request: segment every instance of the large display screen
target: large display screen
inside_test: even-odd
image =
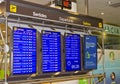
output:
[[[97,37],[96,36],[92,36],[86,35],[84,38],[84,68],[88,70],[91,69],[97,69]]]
[[[81,48],[79,47],[81,47],[80,43],[81,45],[80,39],[80,35],[78,34],[72,34],[68,33],[66,34],[65,35],[65,59],[66,71],[72,71],[81,70]]]
[[[13,30],[13,61],[12,59],[13,63],[13,67],[12,65],[13,73],[12,71],[13,75],[29,74],[36,73],[36,58],[37,60],[36,55],[36,31],[35,29],[23,28],[18,27],[14,27]]]
[[[45,73],[53,72],[57,72],[61,71],[61,36],[60,32],[48,31],[43,31],[42,36],[42,72]]]

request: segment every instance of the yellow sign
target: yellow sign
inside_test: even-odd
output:
[[[102,23],[98,23],[99,28],[102,28],[103,27]]]
[[[14,30],[16,31],[17,29],[15,26]]]
[[[83,25],[88,26],[92,26],[92,24],[86,21],[83,21]]]
[[[10,8],[10,12],[12,12],[16,13],[17,11],[17,6],[16,5],[12,5],[11,3]]]

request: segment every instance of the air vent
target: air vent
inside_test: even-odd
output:
[[[120,2],[116,3],[114,3],[109,6],[111,6],[115,8],[120,7]]]

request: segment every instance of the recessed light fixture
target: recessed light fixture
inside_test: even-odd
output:
[[[110,1],[108,1],[108,4],[111,5],[113,3]]]
[[[104,15],[104,12],[101,12],[101,15]]]

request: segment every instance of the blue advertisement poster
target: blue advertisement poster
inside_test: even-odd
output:
[[[72,71],[81,70],[81,47],[80,43],[81,45],[80,39],[80,35],[78,34],[72,34],[69,33],[65,34],[65,59],[66,67],[66,71]]]
[[[84,69],[86,70],[93,69],[97,69],[97,37],[95,36],[86,35],[84,38]]]
[[[61,70],[61,36],[60,32],[48,31],[43,31],[42,38],[42,71],[43,73],[56,72],[60,72]]]
[[[118,50],[114,50],[106,49],[105,52],[105,56],[104,54],[105,58],[105,69],[106,79],[105,80],[106,84],[120,84],[120,58],[119,54],[120,56],[120,51]],[[103,72],[102,66],[103,68],[102,60],[103,62],[103,56],[98,53],[98,69],[94,71],[94,74],[98,74]],[[105,84],[103,82],[99,82],[101,83],[97,83],[100,84]],[[100,51],[101,50],[97,51],[100,52]]]
[[[36,58],[37,60],[36,55],[36,31],[35,29],[23,28],[18,27],[14,27],[13,30],[13,60],[12,71],[13,75],[28,74],[36,73]]]

